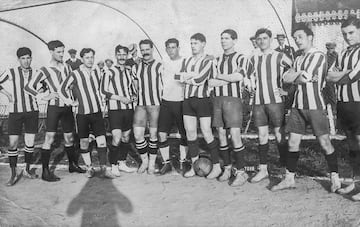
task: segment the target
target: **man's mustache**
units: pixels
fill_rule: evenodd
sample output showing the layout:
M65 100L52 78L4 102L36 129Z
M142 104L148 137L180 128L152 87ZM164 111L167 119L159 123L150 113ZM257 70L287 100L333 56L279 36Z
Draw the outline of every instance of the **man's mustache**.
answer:
M142 56L146 57L144 56L150 56L150 54L147 54L147 53Z

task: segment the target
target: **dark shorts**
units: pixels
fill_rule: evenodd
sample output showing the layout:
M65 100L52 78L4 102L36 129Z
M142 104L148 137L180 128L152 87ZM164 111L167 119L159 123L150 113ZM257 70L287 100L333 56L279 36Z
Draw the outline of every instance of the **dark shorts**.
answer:
M266 126L271 125L274 127L280 127L284 125L285 114L284 103L275 103L273 104L254 105L253 113L254 119L254 123L256 127Z
M144 129L147 125L147 122L149 122L149 126L152 128L157 128L158 126L158 122L160 107L159 105L153 105L151 106L136 106L135 112L134 114L133 127L144 127Z
M122 131L127 131L131 129L132 127L133 120L134 114L134 110L130 109L128 110L109 110L108 115L108 116L110 127L111 130L118 129L119 129Z
M292 108L291 111L286 127L286 130L291 133L295 133L304 135L306 131L306 125L309 124L311 125L314 135L318 137L319 136L331 133L330 132L329 123L325 110L305 110Z
M240 128L242 127L243 119L243 113L242 100L241 98L221 96L219 97L214 97L213 100L213 114L212 125L213 127L236 128Z
M61 125L63 133L68 133L73 132L74 128L74 118L72 110L72 108L67 106L68 107L48 106L47 112L46 127L46 131L49 132L57 132L58 126L59 121L61 121Z
M360 135L360 103L356 102L346 103L339 102L337 105L337 119L338 127L344 130L349 132L354 135Z
M162 102L160 106L160 111L159 115L158 130L159 132L170 133L171 128L174 124L175 123L179 131L180 135L184 136L186 134L185 131L183 119L183 102L181 101L178 102L174 101L170 101L162 100Z
M104 124L104 120L101 112L97 112L99 113L85 114L77 114L76 118L78 131L79 138L88 138L90 131L97 137L106 134L105 126Z
M202 98L192 97L188 99L185 99L183 102L183 115L198 117L211 117L212 109L212 104L210 98Z
M21 135L22 133L23 126L24 124L25 133L30 134L36 134L38 131L38 124L39 112L37 111L33 111L31 112L15 113L11 113L9 114L8 123L8 134L11 135Z

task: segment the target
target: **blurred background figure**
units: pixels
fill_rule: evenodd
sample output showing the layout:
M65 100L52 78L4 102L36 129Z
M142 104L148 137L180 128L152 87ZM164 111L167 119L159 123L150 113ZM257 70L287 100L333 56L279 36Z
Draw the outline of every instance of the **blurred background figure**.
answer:
M326 44L327 54L326 52L327 57L328 67L329 69L332 65L333 66L337 67L338 65L338 54L335 50L336 46L336 43L332 42L327 42Z
M137 44L133 43L128 46L129 52L129 56L126 62L126 65L131 66L131 67L135 65L138 65L140 61L140 59L137 55Z
M76 53L78 52L74 49L70 49L68 52L70 56L70 57L67 61L66 59L66 63L70 65L70 66L73 71L78 69L79 67L82 63L82 61L78 58L76 58Z
M279 52L282 52L286 54L290 59L294 60L295 53L295 49L293 47L286 45L285 44L285 40L286 36L283 34L278 34L276 37L277 40L279 45L275 50Z
M105 61L105 65L108 69L112 67L111 66L113 65L113 60L110 59L106 59Z

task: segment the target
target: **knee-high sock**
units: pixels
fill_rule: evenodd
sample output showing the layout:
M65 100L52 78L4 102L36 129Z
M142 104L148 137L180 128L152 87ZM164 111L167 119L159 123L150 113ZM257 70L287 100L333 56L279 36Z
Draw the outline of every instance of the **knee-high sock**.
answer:
M223 160L224 162L224 166L227 166L231 164L231 154L230 156L231 152L230 149L228 145L224 145L226 146L221 146L220 149L220 156Z
M179 153L180 151L180 159L181 161L185 160L187 155L188 149L187 141L185 137L182 137L180 140Z
M269 149L269 144L268 143L264 144L259 144L258 150L259 148L259 154L260 164L265 165L263 164L267 164L267 157Z
M332 154L328 155L325 156L328 166L330 172L336 172L336 173L338 172L338 168L337 153L335 150Z
M288 171L294 173L296 171L298 159L299 159L299 152L288 152L287 155L287 164L286 166Z
M18 150L16 149L8 149L8 150L7 154L9 159L9 164L11 168L15 168L17 165L18 154Z
M207 144L208 147L210 151L212 162L214 164L220 163L219 162L219 157L218 144L216 140L214 139L213 141Z
M167 140L163 142L159 142L159 148L163 161L163 162L167 162L170 158L170 147L168 142Z
M48 169L49 167L49 163L50 159L51 151L50 149L41 149L41 160L43 169Z
M244 155L245 151L245 149L246 149L244 145L238 148L234 148L235 162L236 168L237 170L244 169L245 163Z
M284 143L278 143L277 145L279 153L280 158L279 159L281 166L286 167L286 163L288 150L288 146L287 142L282 142Z
M118 160L119 154L120 150L119 152L118 146L110 145L109 148L108 156L109 162L110 164L115 165L116 165Z
M130 143L128 142L121 142L119 146L120 150L119 155L119 160L122 161L126 161L127 156L130 149Z
M105 166L107 162L107 148L105 147L98 147L97 149L99 157L99 160L100 166Z
M157 145L158 141L156 140L150 140L149 143L149 154L155 154L156 156L158 149L158 143Z
M197 139L196 140L190 141L188 141L188 147L191 158L194 158L198 156L199 154L199 145Z
M88 166L88 167L92 165L91 156L91 155L88 149L80 149L80 153L86 166Z
M66 146L64 147L64 151L65 151L68 157L69 163L69 165L74 164L76 161L75 162L76 158L75 149L73 145L71 146Z
M149 153L148 150L148 144L146 140L144 138L144 140L140 142L136 142L136 147L140 155L144 154Z

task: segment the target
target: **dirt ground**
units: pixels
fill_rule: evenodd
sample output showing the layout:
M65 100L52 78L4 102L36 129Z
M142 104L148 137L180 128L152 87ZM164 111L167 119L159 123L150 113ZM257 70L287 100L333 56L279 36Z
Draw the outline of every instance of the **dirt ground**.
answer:
M324 159L316 150L316 143L308 143L301 155L296 189L274 193L268 190L268 186L278 181L277 155L273 143L270 155L272 178L256 184L247 184L238 188L231 188L225 183L198 177L186 179L174 172L164 176L156 176L132 174L124 174L115 180L107 180L96 177L88 180L84 175L67 173L66 164L66 155L61 161L57 161L56 174L62 178L58 183L48 183L38 179L33 180L22 179L13 187L4 186L9 176L9 170L3 153L0 157L0 226L360 226L360 204L350 200L350 196L345 197L328 192L329 182L325 181L314 180L308 175L321 176L327 171ZM248 140L247 144L252 147L247 154L247 160L256 162L255 147L255 141ZM345 162L340 155L340 173L343 176L349 173ZM63 156L58 148L52 159L56 160ZM42 170L38 169L36 173L40 174ZM173 156L176 149L172 149Z

